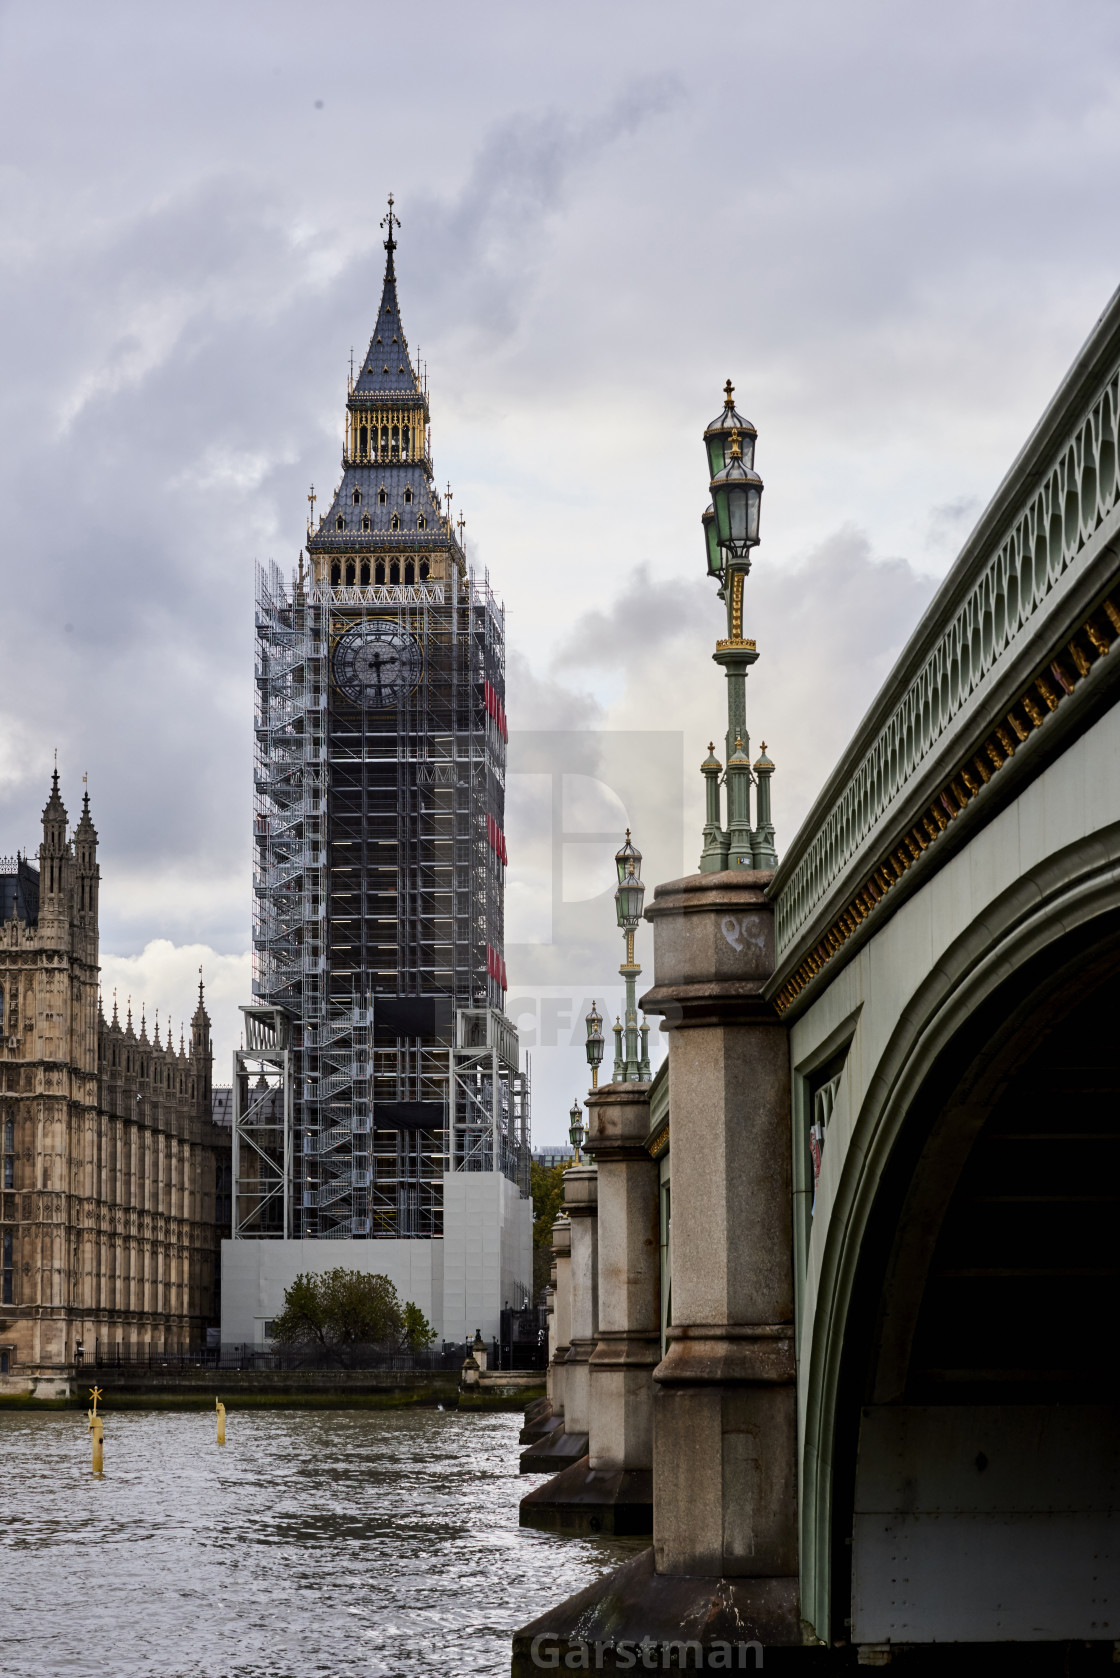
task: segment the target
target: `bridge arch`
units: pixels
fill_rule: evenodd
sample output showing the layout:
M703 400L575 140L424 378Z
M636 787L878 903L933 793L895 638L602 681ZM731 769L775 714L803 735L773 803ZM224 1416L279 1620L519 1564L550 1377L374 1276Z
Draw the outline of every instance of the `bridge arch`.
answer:
M936 1381L927 1360L937 1336L939 1287L941 1348L953 1345L954 1323L940 1272L952 1241L980 1240L983 1214L968 1182L989 1155L1008 1101L1063 1035L1093 1029L1092 1010L1113 997L1120 1017L1120 822L1091 833L1036 863L982 909L937 958L904 1006L875 1064L864 1070L849 1140L825 1219L812 1232L815 1281L808 1332L802 1337L802 1584L804 1613L820 1636L866 1642L984 1641L1049 1635L1112 1638L1120 1636L1120 1604L1093 1608L1085 1545L1113 1545L1112 1576L1120 1530L1082 1508L1053 1509L1055 1476L1083 1501L1095 1451L1103 1474L1117 1447L1102 1441L1104 1390L1091 1369L1064 1385L1043 1355L1060 1329L1047 1321L1017 1378L995 1381L973 1366L970 1381ZM1004 1507L999 1453L968 1441L993 1435L1005 1449L1036 1452L1035 1506ZM1069 1575L1084 1600L1040 1602L1032 1569L1052 1563L1054 1542L1074 1547ZM1070 1282L1108 1305L1112 1340L1117 1330L1116 1281L1098 1276ZM984 1566L968 1563L979 1545Z

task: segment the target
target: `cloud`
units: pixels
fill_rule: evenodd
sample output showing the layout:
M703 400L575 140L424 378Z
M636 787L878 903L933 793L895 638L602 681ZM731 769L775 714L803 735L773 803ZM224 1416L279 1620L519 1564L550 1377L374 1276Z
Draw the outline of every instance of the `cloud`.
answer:
M625 785L636 760L645 824L634 836L646 853L643 872L648 888L697 866L704 815L700 763L710 738L725 759L726 700L723 676L711 660L714 641L727 630L714 587L689 580L657 580L642 565L624 577L614 602L586 610L563 635L532 689L549 695L545 712L559 718L586 716L586 756L604 793ZM840 754L926 607L937 580L902 558L877 558L866 533L847 525L790 565L775 565L760 548L746 586L745 615L761 654L748 679L747 711L753 757L764 740L778 766L771 790L780 851L789 843L823 779ZM585 992L600 991L617 1011L619 936L614 922L612 854L625 821L600 797L598 823L615 825L615 839L574 859L599 868L601 894L590 915L547 921L540 907L552 897L555 870L572 866L553 844L553 782L546 776L518 778L525 746L516 733L511 744L512 795L507 816L511 857L507 894L511 979L533 1047L535 1084L548 1111L562 1114L563 1091L582 1075L582 1015L569 1031L556 1024ZM585 683L599 680L610 673L612 695L595 710L586 709ZM684 748L670 765L655 728L677 730ZM639 935L639 958L650 968L653 939L647 927ZM680 834L677 859L666 860L664 846L667 833ZM518 934L528 925L537 930L532 948L516 948ZM566 748L550 744L547 767Z

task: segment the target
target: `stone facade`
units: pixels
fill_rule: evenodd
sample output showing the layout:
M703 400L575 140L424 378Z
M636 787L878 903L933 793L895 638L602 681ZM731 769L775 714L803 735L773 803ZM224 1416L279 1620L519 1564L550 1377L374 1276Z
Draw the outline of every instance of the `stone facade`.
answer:
M97 835L85 797L81 819L71 834L56 775L44 814L38 870L22 856L0 866L0 1289L0 1373L61 1370L105 1352L173 1349L200 1342L208 1325L217 1322L221 1224L217 1221L220 1178L228 1179L229 1137L212 1124L210 1024L200 991L189 1044L133 1027L130 1009L122 1028L115 1004L107 1023L98 1000L98 891Z

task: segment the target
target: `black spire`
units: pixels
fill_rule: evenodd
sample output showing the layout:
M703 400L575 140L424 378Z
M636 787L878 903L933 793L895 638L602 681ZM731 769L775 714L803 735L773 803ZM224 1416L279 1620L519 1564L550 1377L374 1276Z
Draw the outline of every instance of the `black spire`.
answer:
M351 383L351 398L380 400L423 399L418 376L412 364L401 320L394 260L397 245L392 231L401 224L393 209L394 200L390 193L388 211L381 224L389 236L383 241L387 256L381 300L369 347L357 376Z
M391 191L388 198L388 208L386 216L381 220L380 226L387 229L387 238L384 242L384 247L387 253L386 280L396 280L393 254L396 248L396 243L393 237L393 225L400 227L400 222L394 212L394 199Z

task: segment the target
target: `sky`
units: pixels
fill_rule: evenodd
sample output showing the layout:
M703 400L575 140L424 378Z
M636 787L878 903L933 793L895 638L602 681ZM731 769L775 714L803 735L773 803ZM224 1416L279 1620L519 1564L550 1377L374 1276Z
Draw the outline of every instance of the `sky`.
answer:
M253 562L297 563L311 481L328 494L338 477L349 353L368 342L384 264L379 222L391 189L401 221L397 262L405 332L430 373L435 471L465 518L469 555L506 603L509 658L509 1002L533 1062L535 1142L559 1142L572 1098L586 1087L582 1018L592 998L617 1009L621 947L611 904L613 835L632 825L649 887L695 869L700 847L701 759L725 726L721 675L710 659L723 611L703 570L699 517L709 497L701 438L728 376L760 435L756 462L767 488L744 616L761 652L747 686L752 748L768 743L779 852L790 838L992 492L1120 279L1120 11L1111 0L833 4L499 3L151 5L0 0L0 854L34 846L55 752L72 814L87 782L101 840L103 985L175 1022L189 1018L200 965L207 981L222 1081L249 993Z

